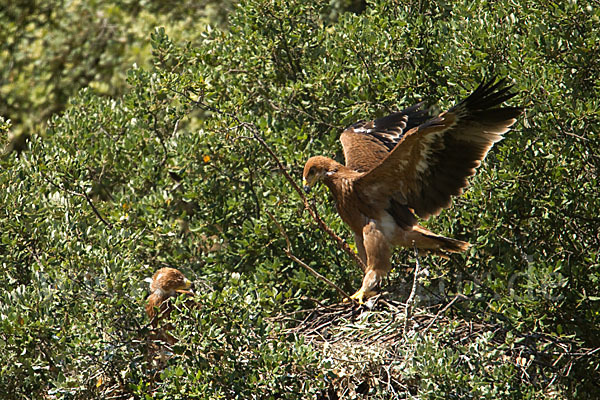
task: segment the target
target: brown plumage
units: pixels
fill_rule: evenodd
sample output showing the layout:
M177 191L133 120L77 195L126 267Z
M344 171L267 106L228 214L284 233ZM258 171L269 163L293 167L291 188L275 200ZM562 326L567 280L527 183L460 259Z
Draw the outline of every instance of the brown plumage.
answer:
M317 180L323 181L335 198L338 213L354 232L359 255L367 266L361 289L352 296L360 302L371 296L381 280L391 269L390 257L393 246L416 247L437 253L465 251L470 245L466 242L437 235L418 225L417 216L426 219L432 215L438 215L442 209L450 206L452 196L460 195L468 183L467 178L473 175L490 149L515 122L522 109L518 107L499 107L502 103L516 94L509 92L511 86L505 86L505 79L496 83L492 80L482 84L469 96L455 106L433 118L421 109L422 103L379 119L353 124L341 133L346 166L326 157L318 156L310 158L305 165L303 175L304 188L308 191Z
M150 283L150 295L147 300L146 308L146 312L154 328L158 328L156 338L167 342L173 345L176 341L167 331L172 328L167 322L159 328L159 322L168 318L172 309L167 299L178 294L194 295L190 289L192 284L178 269L165 267L158 270L154 273L153 277L145 279Z

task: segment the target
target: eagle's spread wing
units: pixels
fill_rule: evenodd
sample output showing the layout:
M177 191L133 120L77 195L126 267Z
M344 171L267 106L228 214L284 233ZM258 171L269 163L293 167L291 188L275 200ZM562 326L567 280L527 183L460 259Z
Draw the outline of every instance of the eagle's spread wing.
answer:
M421 124L431 117L422 109L423 102L406 109L372 121L360 121L346 128L340 137L344 152L347 167L359 172L367 172L380 163L395 147L402 139L406 131Z
M522 109L515 107L497 107L516 94L508 92L512 86L504 86L504 79L496 83L492 80L482 84L467 98L446 112L406 132L391 152L368 172L356 180L355 187L372 208L386 208L393 202L409 207L418 215L423 218L438 214L444 208L450 205L452 195L459 195L467 184L467 178L473 174L494 143L502 139L502 135L513 125ZM349 152L354 163L355 151L345 151L347 159Z

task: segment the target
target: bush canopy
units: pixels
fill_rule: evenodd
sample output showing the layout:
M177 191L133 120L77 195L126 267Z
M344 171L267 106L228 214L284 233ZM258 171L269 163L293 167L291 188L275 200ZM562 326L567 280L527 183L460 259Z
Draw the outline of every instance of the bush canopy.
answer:
M483 398L493 399L596 398L600 395L600 195L600 4L596 1L539 2L528 0L470 1L360 1L248 0L232 3L183 1L173 8L163 1L69 2L56 0L42 6L26 1L0 7L1 40L0 129L7 145L0 161L0 284L0 391L8 398L196 398L200 399ZM355 262L314 220L288 178L299 183L304 162L314 154L344 160L338 138L343 127L424 101L442 111L466 96L484 79L506 76L519 94L509 104L525 106L525 113L488 155L466 192L439 216L422 223L431 230L474 244L468 252L445 259L398 249L393 258L395 268L383 288L384 294L372 310L344 304L336 291L290 258L291 254L349 293L358 288L363 277ZM177 342L159 362L147 339L151 328L143 308L148 291L144 279L163 266L177 267L196 283L195 309L174 298L170 319ZM328 226L353 247L351 233L340 219L325 187L320 187L307 199ZM417 298L410 316L404 310L417 262L428 274L418 277Z

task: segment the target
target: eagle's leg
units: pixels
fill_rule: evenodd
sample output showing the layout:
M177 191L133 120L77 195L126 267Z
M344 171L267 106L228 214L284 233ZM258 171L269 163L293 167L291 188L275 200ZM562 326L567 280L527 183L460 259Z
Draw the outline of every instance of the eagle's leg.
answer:
M375 290L384 276L391 270L391 264L390 260L391 254L391 245L383 233L378 227L376 221L372 220L363 228L362 246L366 255L366 263L367 267L361 289L350 297L362 304L367 299L376 294ZM361 252L360 246L357 245L359 249L359 256Z
M360 232L355 232L355 242L359 257L366 266L367 264L367 257L363 239L363 233L359 231Z

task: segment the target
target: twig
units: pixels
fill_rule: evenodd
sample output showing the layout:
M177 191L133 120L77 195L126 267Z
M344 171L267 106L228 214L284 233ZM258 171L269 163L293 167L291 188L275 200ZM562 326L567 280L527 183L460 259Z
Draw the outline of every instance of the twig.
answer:
M333 288L344 297L354 301L345 291L325 277L309 266L301 260L294 255L291 250L291 243L289 238L287 234L281 225L273 215L267 210L265 210L269 216L277 226L286 241L287 246L284 250L287 256L295 262L299 264L311 273L312 275L321 280Z
M83 195L95 214L108 228L112 228L112 224L106 221L102 216L94 205L87 193L83 193L83 194L75 192L70 192L72 191L66 190L73 194L81 196L82 195Z
M178 126L180 121L180 119L177 119L175 122L172 134L171 136L174 137L176 134L178 130Z
M313 218L324 231L337 242L338 246L351 256L357 263L363 272L366 270L366 266L362 260L358 256L348 245L345 241L334 232L320 217L314 205L310 204L304 195L302 190L289 174L286 168L279 159L278 157L256 130L250 129L253 133L254 137L273 158L284 176L298 194L303 202L305 207Z
M413 283L410 295L406 302L405 315L404 329L403 330L405 335L407 334L408 330L409 319L412 317L413 305L416 295L418 279L420 274L420 264L419 259L418 250L415 243L413 242L414 249L416 258L414 276Z
M94 213L100 220L103 223L110 229L114 226L111 223L105 220L95 206L90 198L87 193L80 193L63 187L55 183L42 172L41 173L44 180L49 183L53 186L60 190L64 191L70 194L75 196L84 197L92 209Z
M585 141L587 141L590 140L584 137L571 132L563 132L564 134L575 137L579 139Z
M384 331L394 322L395 322L396 313L392 313L392 317L388 323L379 329L374 333L370 335L369 336L370 339L367 345L371 345L375 343L375 342L381 338L380 334Z
M436 313L436 314L428 324L422 332L421 335L424 336L431 327L438 319L438 318L446 312L458 299L463 299L467 297L459 293L455 295L455 296L445 307Z
M237 116L223 111L215 107L209 105L199 100L195 100L185 93L177 91L171 88L171 90L186 98L200 108L209 111L225 116L234 120L237 124L236 128L241 128L249 130L252 134L252 138L257 141L269 154L273 159L287 181L291 184L292 188L296 191L312 218L316 221L320 228L324 231L337 243L339 248L346 252L354 260L364 273L366 269L366 265L341 237L336 234L320 217L317 212L315 207L308 202L302 190L291 176L288 171L279 158L264 139L260 133L259 129L253 124L241 121Z

